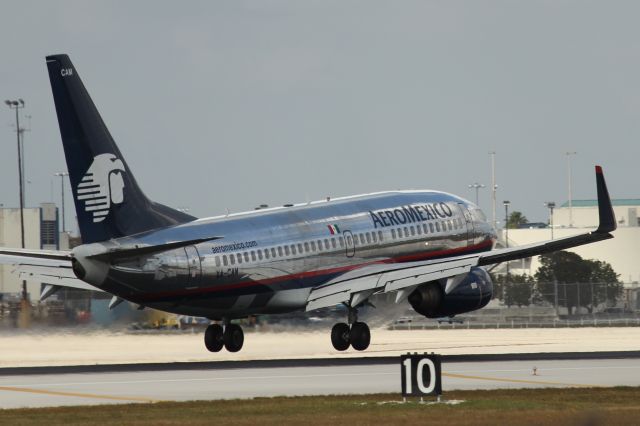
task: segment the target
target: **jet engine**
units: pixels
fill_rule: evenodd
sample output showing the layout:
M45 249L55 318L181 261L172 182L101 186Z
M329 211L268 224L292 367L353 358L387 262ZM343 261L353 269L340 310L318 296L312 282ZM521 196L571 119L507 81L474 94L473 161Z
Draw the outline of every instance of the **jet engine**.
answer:
M480 309L488 304L491 299L493 291L493 284L489 275L483 268L475 267L469 273L442 280L428 282L420 285L408 296L408 301L416 312L429 318L447 317Z

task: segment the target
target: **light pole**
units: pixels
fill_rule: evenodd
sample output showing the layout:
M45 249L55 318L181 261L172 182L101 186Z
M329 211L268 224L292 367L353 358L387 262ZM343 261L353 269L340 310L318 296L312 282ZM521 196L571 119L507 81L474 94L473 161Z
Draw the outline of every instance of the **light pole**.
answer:
M496 192L497 188L495 174L495 157L496 151L492 151L488 153L491 157L491 176L492 182L491 180L492 200L492 217L493 225L494 229L497 229L496 201Z
M565 153L567 160L567 168L568 190L569 216L569 228L573 227L572 216L572 184L571 161L571 156L577 154L577 152L567 152Z
M475 183L468 185L469 189L475 189L476 201L476 205L480 204L479 203L479 189L481 188L485 188L485 186L484 184L480 184L476 182Z
M505 240L506 248L510 247L509 246L508 235L508 211L510 203L510 201L504 199L503 204L505 208L505 227L504 225L505 233ZM509 261L506 261L506 275L505 284L503 287L503 299L502 299L504 302L505 292L505 288L507 284L508 286L509 276Z
M22 155L21 154L22 160L21 164L22 170L22 178L23 196L24 202L26 205L26 183L30 183L26 178L26 168L25 164L26 160L26 152L24 146L25 136L25 132L31 132L31 121L32 115L25 115L25 117L28 121L27 127L23 127L19 129L20 131L20 147Z
M553 221L553 212L556 205L554 201L549 201L544 204L549 210L549 223L551 231L551 240L555 239L554 238Z
M19 115L19 109L24 109L25 103L22 98L17 100L5 100L5 104L11 109L15 109L16 121L17 151L18 150L19 193L20 215L21 244L21 248L25 249L24 219L24 204L23 181L22 159L20 134ZM26 280L23 280L22 285L22 299L27 301L27 295Z
M508 240L508 223L509 219L508 210L510 205L510 201L506 200L502 202L505 208L505 227L504 225L505 231L505 239L507 249L509 247Z
M64 187L64 178L69 175L68 172L57 172L53 174L55 175L53 176L59 176L61 181L61 197L62 219L62 230L63 234L66 230L65 221L65 203L64 192L65 194Z

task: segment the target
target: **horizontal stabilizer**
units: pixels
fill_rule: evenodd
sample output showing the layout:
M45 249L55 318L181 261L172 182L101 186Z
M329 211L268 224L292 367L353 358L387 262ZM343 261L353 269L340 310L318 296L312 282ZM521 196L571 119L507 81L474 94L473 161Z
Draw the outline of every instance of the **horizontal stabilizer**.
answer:
M45 298L50 296L62 287L101 292L105 292L104 291L76 278L71 267L71 261L66 265L60 265L25 263L16 264L12 272L17 275L22 279L32 282L46 284L41 293L41 298ZM48 289L49 285L54 288Z
M131 247L125 246L115 246L108 249L108 251L88 256L90 258L103 258L114 259L141 256L157 253L210 241L222 238L223 237L216 236L212 237L170 242L154 245L147 245L137 244Z
M16 259L22 258L39 259L57 261L71 261L71 256L70 252L66 251L45 250L33 249L7 248L0 248L0 263L5 264L9 264L16 263Z

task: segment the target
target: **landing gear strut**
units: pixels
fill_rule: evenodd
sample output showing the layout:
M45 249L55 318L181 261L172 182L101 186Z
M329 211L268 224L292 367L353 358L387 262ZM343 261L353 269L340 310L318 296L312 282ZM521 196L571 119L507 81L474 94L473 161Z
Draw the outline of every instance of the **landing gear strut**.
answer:
M230 324L228 320L224 320L224 326L217 324L212 324L207 327L204 338L206 348L212 352L219 352L224 347L230 352L237 352L242 348L244 340L244 334L242 328L236 324Z
M361 351L367 349L370 343L371 336L369 327L366 323L357 321L357 309L355 308L349 307L349 322L350 326L345 323L338 323L333 326L331 334L331 340L334 348L339 351L343 351L347 349L351 346L356 350Z

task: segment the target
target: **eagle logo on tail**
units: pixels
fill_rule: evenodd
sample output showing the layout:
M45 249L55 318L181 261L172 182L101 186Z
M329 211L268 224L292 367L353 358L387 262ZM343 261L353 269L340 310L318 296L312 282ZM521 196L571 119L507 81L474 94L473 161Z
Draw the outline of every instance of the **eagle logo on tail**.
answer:
M83 177L77 188L77 198L85 203L85 211L93 214L93 223L98 223L103 221L109 213L112 204L121 204L124 200L124 184L123 173L125 170L124 163L113 154L102 154L95 156L91 165Z

